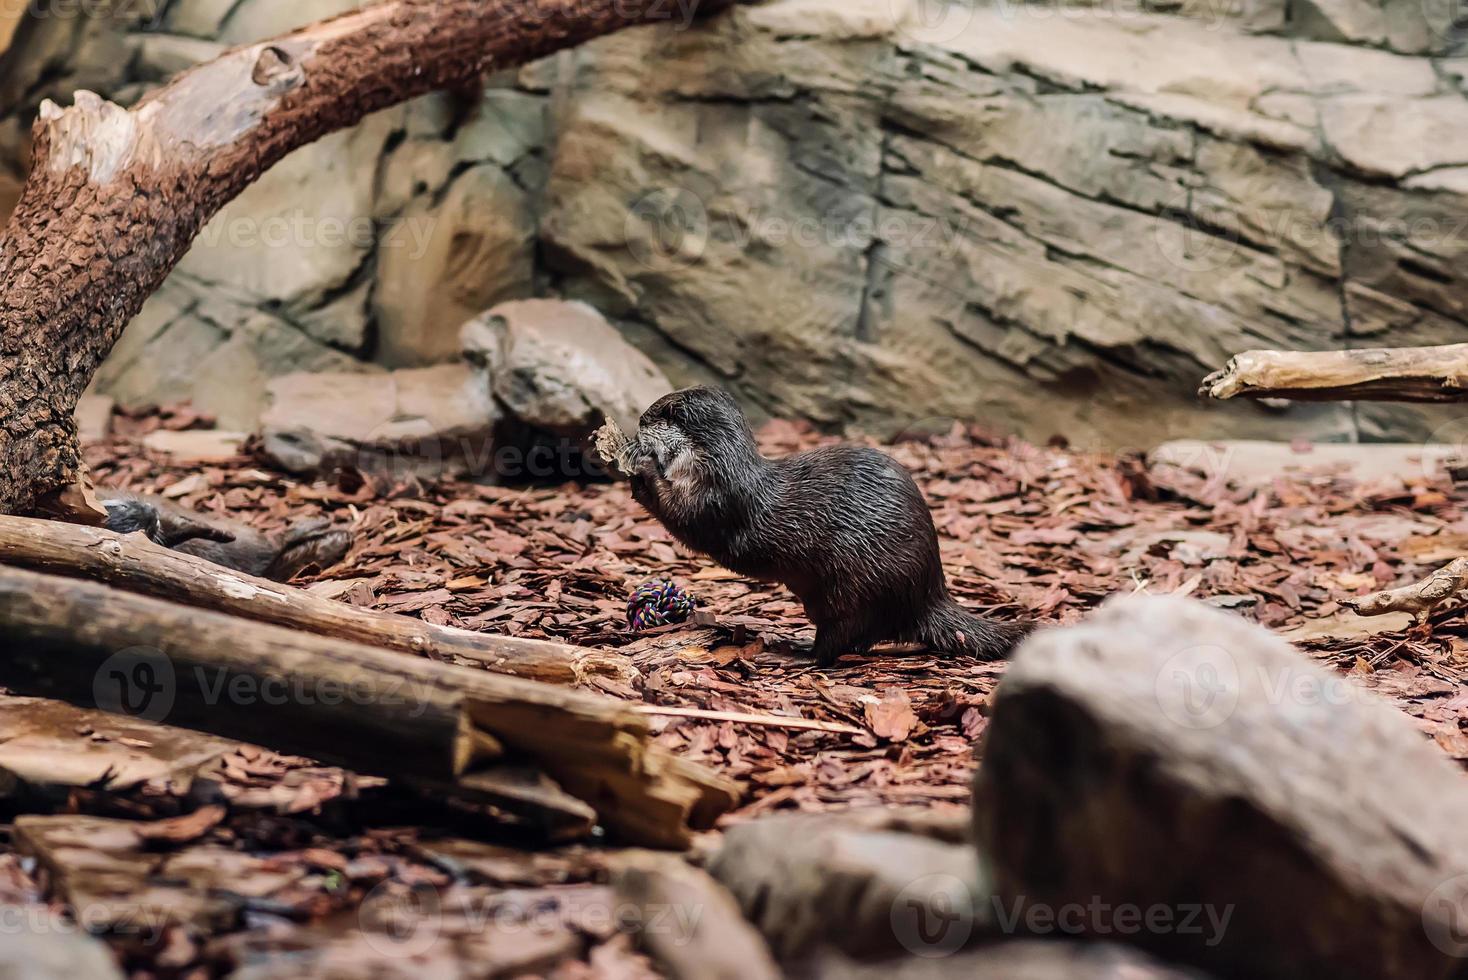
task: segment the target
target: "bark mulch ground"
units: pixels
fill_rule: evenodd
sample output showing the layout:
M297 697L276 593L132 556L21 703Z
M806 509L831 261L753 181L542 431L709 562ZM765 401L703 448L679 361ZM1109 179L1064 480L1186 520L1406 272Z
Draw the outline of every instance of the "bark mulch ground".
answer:
M343 601L445 624L620 649L644 674L641 691L602 682L606 694L668 708L656 721L665 744L742 782L749 791L734 821L773 811L892 805L961 808L1003 664L890 649L821 670L804 655L813 637L794 598L781 588L744 580L681 548L614 483L517 486L383 481L348 472L314 483L275 472L251 455L209 464L180 462L140 448L148 429L197 424L183 411L118 420L118 435L86 452L98 484L154 492L270 530L319 514L353 530L356 543L340 565L310 572L297 583ZM1071 623L1116 593L1189 594L1290 634L1308 655L1390 699L1453 759L1468 760L1468 627L1449 609L1427 627L1388 630L1356 624L1338 603L1344 597L1414 580L1447 559L1468 553L1463 497L1444 481L1407 472L1361 482L1330 473L1279 475L1265 486L1234 487L1223 458L1209 472L1148 468L1140 458L1040 447L959 429L884 447L914 472L933 508L952 591L971 610ZM318 931L382 883L503 889L525 870L494 850L440 854L412 828L339 831L313 815L342 793L339 770L251 751L223 777L231 818L201 831L200 841L266 855L272 867L307 867L311 873L248 911L244 930L211 939L196 929L159 965L159 946L130 961L137 975L210 975L223 963L249 962L248 945L275 930L311 928L345 944L341 930ZM695 592L701 601L700 622L638 634L626 628L626 597L639 583L666 576ZM617 937L579 930L582 946L547 954L562 976L645 975L646 965ZM594 850L556 853L521 888L597 879ZM773 422L759 434L768 454L795 452L827 440L804 426ZM679 716L690 709L816 720L844 730L827 731ZM6 855L0 865L0 892L26 893L33 868ZM371 951L344 944L346 963ZM96 811L83 795L70 808Z

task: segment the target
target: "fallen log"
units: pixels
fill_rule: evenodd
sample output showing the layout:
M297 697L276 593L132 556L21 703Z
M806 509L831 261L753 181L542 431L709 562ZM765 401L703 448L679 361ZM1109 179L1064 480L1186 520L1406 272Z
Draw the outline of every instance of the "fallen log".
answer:
M150 781L188 783L196 773L214 763L237 747L232 741L158 725L144 719L79 708L49 699L0 696L0 800L19 796L29 800L63 801L71 790L85 787L102 788L112 792L128 792Z
M611 676L624 683L635 684L641 677L624 656L556 642L504 636L435 625L396 614L361 609L285 585L230 570L203 559L158 546L141 534L119 535L103 529L37 519L0 515L0 562L13 567L105 582L124 590L323 636L449 661L458 658L497 672L551 683L577 684L594 675Z
M1468 591L1468 558L1459 558L1438 569L1421 581L1393 589L1380 591L1366 596L1340 599L1341 604L1364 616L1371 616L1394 612L1408 612L1420 623L1426 621L1440 605Z
M405 657L393 652L170 603L88 582L0 567L0 627L9 642L0 660L0 686L233 738L408 783L500 809L555 840L583 835L596 819L621 840L646 846L680 847L738 801L738 790L727 781L654 745L644 717L618 701L516 678Z
M1415 402L1455 402L1468 400L1468 343L1420 348L1379 348L1333 351L1247 351L1234 356L1222 370L1212 373L1203 380L1198 394L1214 399L1247 398L1280 398L1311 401L1360 400Z

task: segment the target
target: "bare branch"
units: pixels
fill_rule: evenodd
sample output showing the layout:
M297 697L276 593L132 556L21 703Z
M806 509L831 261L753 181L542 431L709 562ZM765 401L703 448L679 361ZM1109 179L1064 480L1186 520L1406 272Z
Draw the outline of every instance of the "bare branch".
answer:
M1455 402L1468 400L1468 343L1420 348L1383 348L1339 351L1301 352L1258 350L1238 354L1221 370L1204 378L1199 395L1216 399L1271 397L1316 401L1347 400L1353 399L1412 402Z

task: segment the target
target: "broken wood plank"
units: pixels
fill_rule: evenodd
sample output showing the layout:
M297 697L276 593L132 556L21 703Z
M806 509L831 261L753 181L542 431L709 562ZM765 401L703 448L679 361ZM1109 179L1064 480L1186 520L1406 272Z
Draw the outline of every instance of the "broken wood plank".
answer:
M1412 402L1455 402L1468 400L1468 343L1418 348L1379 348L1333 351L1292 351L1252 350L1235 355L1223 369L1207 376L1200 385L1200 396L1223 400L1238 397L1325 401L1353 399Z
M739 801L735 785L654 745L645 718L618 701L532 681L401 656L389 651L161 601L89 582L0 567L0 626L10 642L0 661L0 683L14 689L236 738L495 806L558 839L590 829L590 813L626 842L663 847L687 846L692 828L702 829ZM523 776L526 766L543 772L545 781L528 782Z
M236 748L234 742L212 736L167 727L143 719L80 708L50 699L4 696L0 698L0 796L39 794L45 798L62 797L71 789L92 786L122 793L149 781L176 782L186 787L194 774Z
M104 529L28 518L0 516L0 558L6 565L54 574L98 580L134 592L315 634L438 659L461 658L483 665L487 670L551 683L576 684L595 674L634 685L641 677L624 656L555 642L482 633L432 624L396 614L362 609L281 584L230 570L193 556L160 547L141 535L119 535Z
M207 933L234 927L239 913L238 895L263 899L308 875L307 867L283 868L265 858L250 855L216 844L200 845L167 855L152 852L159 832L167 833L169 821L134 821L73 814L19 816L14 823L15 844L21 853L36 859L46 873L50 895L70 906L86 929L124 931L150 942L160 942L167 927L182 924Z

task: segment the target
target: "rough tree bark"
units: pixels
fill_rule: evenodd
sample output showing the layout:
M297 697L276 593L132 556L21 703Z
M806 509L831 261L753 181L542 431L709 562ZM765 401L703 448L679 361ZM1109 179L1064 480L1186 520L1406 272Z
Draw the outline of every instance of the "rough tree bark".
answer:
M32 173L0 246L0 513L24 512L76 485L81 476L73 414L78 398L122 330L216 212L287 153L383 108L434 90L469 84L489 72L511 67L629 25L681 17L679 5L662 0L385 0L267 42L240 47L181 75L128 111L83 91L67 110L46 102L36 123ZM700 12L724 6L729 0L701 0Z
M1256 350L1234 356L1223 369L1207 376L1201 384L1200 395L1217 399L1268 397L1326 401L1355 399L1414 402L1454 402L1468 400L1468 343L1420 348L1388 348L1307 352Z

